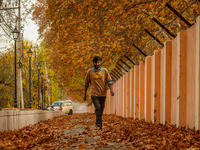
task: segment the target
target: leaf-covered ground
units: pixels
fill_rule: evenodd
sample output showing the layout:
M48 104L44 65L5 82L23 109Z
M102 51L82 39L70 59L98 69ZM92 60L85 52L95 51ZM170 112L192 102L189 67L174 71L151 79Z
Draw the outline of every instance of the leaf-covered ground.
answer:
M174 149L191 148L196 149L200 148L200 136L199 131L190 130L186 130L183 128L177 128L174 126L154 124L129 118L125 118L119 117L112 115L103 115L103 126L102 130L97 129L94 124L95 124L95 114L75 114L70 116L68 115L58 117L44 121L34 125L29 126L19 130L13 131L6 131L0 132L0 149L58 149L62 150L67 149L72 150L79 149L83 150L84 149L108 149L106 150L115 149Z

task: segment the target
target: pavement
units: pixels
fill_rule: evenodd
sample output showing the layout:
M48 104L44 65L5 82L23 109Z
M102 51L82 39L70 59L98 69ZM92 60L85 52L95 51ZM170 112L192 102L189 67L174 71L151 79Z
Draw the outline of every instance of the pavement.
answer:
M62 139L64 143L68 143L68 146L70 147L64 148L59 148L59 150L103 150L124 150L128 148L123 143L119 143L111 141L108 141L103 138L102 138L105 133L104 126L100 129L94 125L94 117L93 119L79 118L78 120L75 116L75 118L71 118L72 120L70 121L76 124L73 128L70 127L61 131L60 132L66 137Z
M95 114L79 113L81 114L65 115L56 117L52 119L45 120L33 125L28 126L18 130L10 131L6 131L0 132L0 149L7 149L11 150L16 149L47 150L114 150L147 149L186 149L195 150L200 149L200 131L189 129L185 129L185 127L180 127L178 128L174 125L170 125L154 124L150 122L146 122L143 120L134 119L129 117L128 118L124 118L120 116L112 115L103 115L103 125L101 130L95 126Z

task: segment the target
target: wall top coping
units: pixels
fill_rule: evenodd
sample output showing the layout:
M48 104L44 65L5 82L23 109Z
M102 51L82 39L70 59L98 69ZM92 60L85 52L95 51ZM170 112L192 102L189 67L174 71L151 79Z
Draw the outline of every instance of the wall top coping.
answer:
M50 111L36 110L30 110L24 111L26 110L20 111L15 111L15 110L13 111L9 110L10 111L5 110L7 111L0 111L0 117L8 116L23 115L27 115L42 114L47 114L51 113L56 114L60 112L58 111Z
M14 109L11 108L9 109L2 109L2 111L21 111L18 109L12 108Z

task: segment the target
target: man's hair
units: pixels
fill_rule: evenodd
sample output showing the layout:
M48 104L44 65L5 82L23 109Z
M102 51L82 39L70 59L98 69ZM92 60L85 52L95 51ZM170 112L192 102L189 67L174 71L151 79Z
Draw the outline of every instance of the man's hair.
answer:
M102 61L102 58L98 56L96 56L93 58L93 62L95 62L95 63L99 61Z

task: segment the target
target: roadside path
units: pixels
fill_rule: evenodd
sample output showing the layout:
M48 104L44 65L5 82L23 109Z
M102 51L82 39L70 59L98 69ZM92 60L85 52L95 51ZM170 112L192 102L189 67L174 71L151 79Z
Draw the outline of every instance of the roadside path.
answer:
M200 148L200 136L199 131L190 130L186 130L183 128L177 128L174 126L164 125L158 124L154 124L129 118L118 117L114 115L103 115L103 127L101 131L95 127L95 114L74 114L72 115L67 115L61 116L41 122L37 124L26 127L19 130L13 131L6 131L0 132L0 149L26 149L41 150L45 149L52 150L50 149L63 150L85 150L83 149L92 150L105 150L144 149L176 149L189 148L194 150Z

